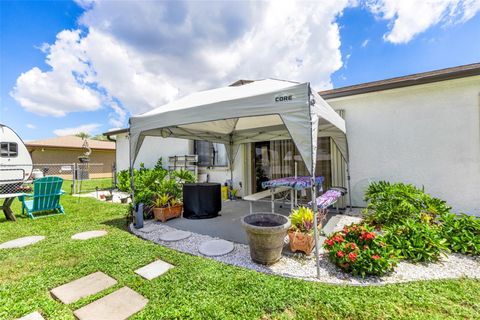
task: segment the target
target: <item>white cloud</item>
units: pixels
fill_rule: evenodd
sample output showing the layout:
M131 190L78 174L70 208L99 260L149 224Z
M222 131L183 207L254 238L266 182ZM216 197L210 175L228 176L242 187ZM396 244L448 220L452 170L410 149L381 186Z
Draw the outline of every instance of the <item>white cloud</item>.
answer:
M362 42L361 47L365 48L368 44L370 40L368 39L366 39Z
M100 95L88 86L88 80L89 66L85 61L80 32L79 30L74 31L64 30L57 35L56 42L50 46L42 46L46 52L48 52L46 63L51 67L50 71L43 72L39 68L35 67L19 76L11 93L12 97L16 99L18 103L28 111L41 115L60 116L65 116L68 112L81 111L92 111L100 108L101 104Z
M367 0L367 6L377 17L391 21L391 30L383 36L385 40L396 44L406 43L413 39L416 35L426 30L432 26L441 23L447 24L451 23L464 22L473 17L480 9L480 0L424 0L420 1L416 0Z
M198 2L110 1L76 0L85 11L78 21L86 31L66 30L59 33L54 44L44 44L39 47L47 54L46 61L52 70L43 71L36 67L20 75L11 94L26 110L44 115L61 116L78 111L90 111L108 107L108 124L114 127L124 127L129 114L142 113L193 91L226 85L238 79L254 79L271 77L310 82L318 89L332 88L330 75L342 67L341 43L337 18L347 6L359 5L355 0L326 1L320 5L315 2L274 1L267 2ZM436 24L469 20L479 9L480 0L429 0L421 1L365 0L367 6L377 17L391 21L391 29L384 39L396 43L407 42L417 34ZM367 38L361 46L368 46ZM343 63L349 62L346 56Z
M109 124L116 127L124 126L129 113L140 113L162 105L171 100L193 91L226 85L240 78L254 79L272 77L311 82L319 89L331 87L330 75L342 66L339 32L336 17L350 4L348 0L329 2L321 6L315 3L286 1L281 3L247 2L212 2L207 4L198 2L144 2L124 1L120 2L77 0L86 11L79 21L88 31L83 34L77 30L60 32L54 45L42 45L41 49L48 53L46 63L52 67L52 71L45 71L35 68L21 75L11 95L27 110L45 115L62 116L70 112L95 110L103 106L110 107Z
M95 130L102 126L100 125L102 124L93 123L91 124L85 124L77 127L69 128L63 128L54 130L53 133L58 136L62 136L73 135L80 133L86 133L91 134L95 133Z
M36 129L36 126L33 124L27 123L26 126L27 128L32 129Z

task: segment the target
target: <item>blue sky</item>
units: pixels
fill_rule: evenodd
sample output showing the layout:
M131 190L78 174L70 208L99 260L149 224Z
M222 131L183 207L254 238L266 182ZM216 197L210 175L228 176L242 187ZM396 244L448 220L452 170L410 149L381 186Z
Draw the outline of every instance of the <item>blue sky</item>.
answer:
M0 122L11 126L26 140L46 138L82 130L95 134L126 125L129 115L153 108L192 91L225 85L239 78L261 78L272 77L312 82L320 90L470 63L480 62L480 3L457 0L441 0L443 8L413 8L403 4L410 1L379 0L370 3L342 1L325 7L312 7L312 3L291 3L282 7L264 3L237 2L229 6L217 3L135 2L100 3L84 0L77 3L68 1L0 1ZM413 18L419 25L407 23Z

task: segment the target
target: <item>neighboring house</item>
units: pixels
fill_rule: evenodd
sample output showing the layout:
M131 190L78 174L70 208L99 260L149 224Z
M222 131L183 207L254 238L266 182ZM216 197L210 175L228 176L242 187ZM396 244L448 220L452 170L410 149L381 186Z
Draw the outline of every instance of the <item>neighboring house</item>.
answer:
M75 163L79 163L79 156L82 156L86 150L83 148L84 140L76 136L62 136L53 138L26 142L25 144L32 157L33 163L35 168L48 170L47 174L57 174L66 178L71 177L71 170L69 166ZM89 173L90 178L112 177L112 168L115 162L115 143L110 141L103 141L88 139L86 140L91 151L89 164L90 168Z
M458 212L480 215L480 63L372 82L324 91L319 93L346 121L349 147L352 205L364 207L363 194L370 181L381 180L412 183L425 189L434 196L444 199ZM243 183L243 195L258 191L261 181L282 175L293 175L292 161L297 155L290 141L264 142L242 145L234 168L234 181ZM199 149L214 159L214 148L200 148L187 140L155 137L148 137L143 144L137 159L149 166L160 156L189 154ZM329 138L319 140L319 151L317 157L319 173L326 177L326 185L345 185L345 169L338 159L338 153ZM117 162L119 168L128 168L128 144L127 129L117 133ZM210 161L213 168L208 169L212 181L224 182L229 176L227 167L217 167ZM303 170L300 160L298 172L302 174ZM234 85L243 85L249 81L240 81ZM115 135L114 131L105 135Z

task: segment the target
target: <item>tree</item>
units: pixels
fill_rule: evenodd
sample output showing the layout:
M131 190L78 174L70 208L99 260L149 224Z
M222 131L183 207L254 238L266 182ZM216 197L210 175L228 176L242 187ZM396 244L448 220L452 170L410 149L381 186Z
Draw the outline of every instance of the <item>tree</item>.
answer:
M85 132L80 132L74 135L83 139L87 139L91 137L91 135Z

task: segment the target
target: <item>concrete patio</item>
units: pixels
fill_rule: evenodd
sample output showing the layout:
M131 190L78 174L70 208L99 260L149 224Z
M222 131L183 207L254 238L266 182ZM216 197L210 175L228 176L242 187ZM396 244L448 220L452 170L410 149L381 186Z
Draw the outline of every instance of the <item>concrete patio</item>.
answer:
M190 219L180 218L169 220L164 224L177 229L197 233L227 240L242 244L248 244L246 234L241 225L241 218L249 213L249 202L241 200L234 201L223 201L220 216L210 219ZM258 201L253 204L253 212L271 212L271 203L268 201ZM290 204L278 202L275 205L275 212L287 216L290 214ZM322 225L326 225L331 218L337 214L336 210L330 211Z

